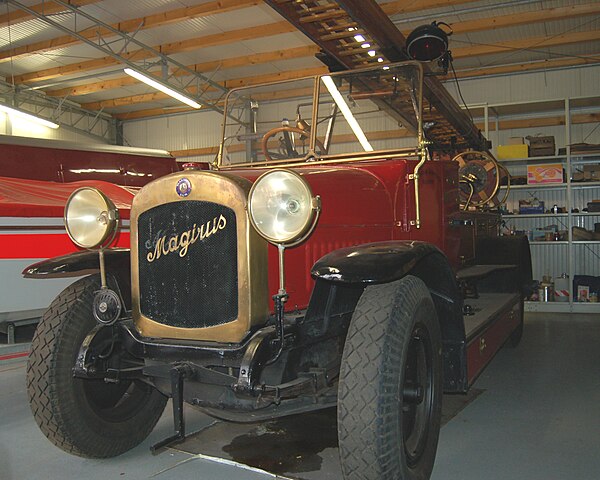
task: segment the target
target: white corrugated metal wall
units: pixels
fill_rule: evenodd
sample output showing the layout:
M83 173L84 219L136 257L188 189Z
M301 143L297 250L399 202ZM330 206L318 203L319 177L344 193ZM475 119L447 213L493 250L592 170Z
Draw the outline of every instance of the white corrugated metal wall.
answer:
M102 134L101 125L92 129L91 133L97 135L93 137L87 135L82 131L76 131L62 127L54 129L14 117L10 118L7 114L0 112L0 134L18 136L32 138L39 138L48 139L69 141L86 144L109 143L100 141Z
M600 96L600 67L586 67L497 77L460 80L461 90L468 105L495 104L512 102L539 101L551 99L562 99L567 97ZM221 117L213 112L195 112L193 113L164 118L129 121L124 124L124 135L127 145L171 150L178 150L214 146L219 143L221 124ZM595 125L573 125L571 142L581 142L591 131ZM490 135L492 141L496 144L511 136L535 135L540 129L532 129L526 132L509 130L501 131L498 138L493 138L495 134ZM564 146L564 127L548 127L543 129L556 136L557 145ZM591 143L600 143L600 131L596 131L587 141ZM455 83L446 81L446 87L457 99Z

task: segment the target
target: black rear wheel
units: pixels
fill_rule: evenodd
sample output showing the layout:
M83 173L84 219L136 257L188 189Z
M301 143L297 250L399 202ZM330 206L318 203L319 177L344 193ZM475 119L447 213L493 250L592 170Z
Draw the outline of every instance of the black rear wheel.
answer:
M86 457L98 458L116 456L134 447L144 440L151 431L163 412L167 398L151 386L137 380L122 380L117 383L105 383L103 379L82 379L73 376L73 368L83 340L96 324L91 309L94 292L100 288L98 276L90 276L82 279L69 286L53 301L38 325L32 344L27 369L27 390L33 415L43 433L58 447L70 453Z
M440 428L442 389L441 366L441 335L434 305L426 286L419 278L409 276L390 284L371 286L366 289L358 303L352 319L344 349L340 378L338 405L338 431L342 469L345 480L388 480L428 479L433 468Z

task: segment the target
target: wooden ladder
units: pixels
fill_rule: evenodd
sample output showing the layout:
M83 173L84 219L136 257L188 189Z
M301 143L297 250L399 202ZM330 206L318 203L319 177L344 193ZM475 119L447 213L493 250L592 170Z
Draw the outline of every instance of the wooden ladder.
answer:
M379 65L383 66L387 63L408 60L405 50L405 38L378 4L373 0L265 0L270 6L318 45L322 51L317 57L333 71L349 70ZM429 69L425 67L426 76L424 82L423 121L427 140L433 142L438 149L457 151L468 149L488 150L488 143L471 119L450 95L436 77L430 75ZM406 118L408 111L399 113Z

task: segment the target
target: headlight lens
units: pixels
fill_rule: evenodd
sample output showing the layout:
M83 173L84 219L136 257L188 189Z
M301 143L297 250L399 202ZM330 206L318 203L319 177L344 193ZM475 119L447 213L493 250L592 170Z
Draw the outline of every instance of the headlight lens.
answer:
M92 249L106 244L114 237L118 224L118 211L112 201L96 188L84 187L73 192L66 203L65 210L65 223L68 235L75 244L83 248Z
M272 170L259 177L254 184L249 195L249 208L250 218L252 223L260 235L270 242L277 244L290 244L304 237L314 224L315 215L319 208L319 202L318 197L314 198L309 186L300 175L288 170Z

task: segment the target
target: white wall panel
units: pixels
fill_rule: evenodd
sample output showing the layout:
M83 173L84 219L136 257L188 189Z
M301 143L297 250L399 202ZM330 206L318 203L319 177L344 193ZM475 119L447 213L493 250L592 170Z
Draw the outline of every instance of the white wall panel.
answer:
M574 271L576 275L587 275L600 276L600 244L596 243L591 243L583 242L581 243L575 243L573 248L575 249L574 260Z
M600 96L600 66L578 68L473 79L460 80L461 90L467 103L473 105L556 99L583 96ZM133 146L178 150L213 146L217 144L220 136L221 119L218 114L211 112L196 112L184 115L179 115L166 118L125 122L124 131L126 142ZM554 135L558 146L563 146L565 141L564 128L559 126L524 130L502 131L497 135L489 135L495 146L511 136L534 135L538 133ZM590 133L596 125L573 125L571 142L582 142ZM460 103L455 82L449 81L444 85ZM600 127L586 141L592 143L600 143Z
M543 276L550 275L553 279L564 273L568 273L568 265L567 258L568 246L565 244L554 244L548 241L548 245L544 244L535 244L531 246L533 273L533 278L542 280Z
M92 138L84 133L61 127L57 129L53 129L17 118L11 118L4 113L0 113L0 134L4 134L32 138L38 138L60 140L70 141L80 143L88 144L92 143L94 144L103 143L96 137ZM102 133L99 126L91 132L100 136Z
M124 127L124 139L126 145L131 146L164 149L170 151L209 147L218 145L221 134L221 128L222 116L215 112L208 111L204 112L196 112L189 114L158 118L141 121L127 122Z

